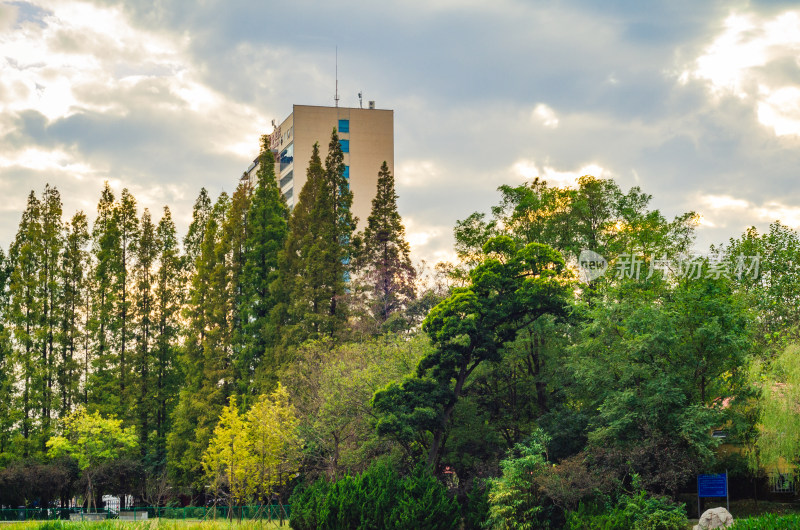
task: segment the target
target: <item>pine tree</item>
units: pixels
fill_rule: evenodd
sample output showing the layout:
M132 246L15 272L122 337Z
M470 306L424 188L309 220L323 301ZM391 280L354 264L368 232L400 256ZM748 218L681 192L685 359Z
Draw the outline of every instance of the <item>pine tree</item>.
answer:
M237 387L247 387L248 381L239 381L237 366L248 344L245 328L247 322L246 309L249 288L243 280L245 266L249 252L247 244L251 241L249 213L251 202L252 188L249 181L242 179L233 195L227 219L222 228L222 253L218 263L224 273L224 287L220 284L219 299L228 312L223 342L226 351L224 368L231 378L225 383L230 385L230 391L235 392Z
M120 408L118 412L123 417L130 413L133 398L131 389L130 372L130 352L133 339L133 318L131 288L131 277L140 230L135 199L125 187L121 194L120 201L114 211L114 215L119 235L119 254L114 287L117 293L117 302L116 313L118 321L118 336L116 342L118 349L118 382L120 401Z
M177 355L179 350L178 339L180 328L179 312L182 299L182 261L179 252L176 230L168 207L164 207L164 213L156 230L156 239L158 247L158 267L155 290L154 315L155 330L153 340L155 360L155 387L153 396L155 420L154 462L161 468L164 464L166 457L166 439L170 424L168 420L177 397L179 382L177 364Z
M131 387L136 387L134 413L139 439L139 446L142 456L146 456L149 451L148 443L151 427L152 417L155 412L152 393L152 382L153 354L152 350L155 304L153 292L154 284L154 270L158 252L155 229L149 210L145 209L141 218L139 238L135 249L135 266L133 273L135 279L133 295L135 303L136 350L132 357L133 373L131 380Z
M12 270L9 286L10 306L8 314L16 347L14 354L15 371L20 382L20 394L14 408L21 412L20 416L21 452L24 457L29 456L31 447L36 445L30 441L36 435L35 428L36 411L43 401L41 394L42 372L36 354L36 338L39 332L42 312L42 301L39 295L39 277L41 262L41 203L31 190L19 227L16 237L10 248L9 255Z
M9 294L8 285L11 273L10 261L0 247L0 314L3 318L0 318L0 455L6 455L11 449L12 431L16 422L17 411L14 406L14 369L9 312Z
M62 414L70 410L79 398L81 373L77 361L79 346L85 339L86 330L82 324L82 316L85 309L84 301L88 293L86 277L88 265L88 254L86 249L89 239L88 223L84 212L77 212L70 222L61 263L62 303L63 307L61 323L60 341L61 359L58 376Z
M210 198L206 189L202 187L193 207L193 212L192 221L184 238L183 243L187 264L186 271L194 271L195 267L195 263L198 258L204 237L205 231L211 212L212 206Z
M293 210L289 219L287 239L284 249L279 255L279 276L272 287L277 296L277 303L273 311L273 322L280 335L283 344L294 344L302 342L313 330L305 319L305 314L309 309L315 313L317 309L313 299L309 305L306 292L309 279L306 273L306 265L314 235L312 231L311 212L317 200L324 175L324 171L319 154L319 145L315 143L312 149L312 153L307 171L307 179L299 194L298 201Z
M289 279L291 290L291 300L288 313L292 331L287 336L290 342L298 343L309 338L340 335L346 324L347 308L343 301L349 280L353 230L357 221L351 214L352 196L344 171L343 155L337 133L333 130L324 169L320 163L318 145L314 149L308 170L306 183L301 191L298 205L292 215L282 271L284 276Z
M119 266L119 235L114 194L106 181L97 208L97 215L92 232L92 253L94 260L91 276L92 285L88 326L92 337L90 342L92 347L90 363L92 367L88 374L86 398L91 408L100 410L104 415L117 413L120 409L120 398L118 384L118 360L114 354L113 336L118 327L118 320L115 312L118 297L116 288Z
M41 252L38 287L42 310L38 336L36 341L39 346L41 361L39 368L42 372L41 383L41 428L43 437L41 441L41 452L45 451L45 438L49 436L51 428L50 422L53 406L54 385L57 371L55 348L58 338L61 316L61 298L59 276L59 267L63 242L62 205L58 190L46 184L41 203L41 238L38 245Z
M273 379L278 364L274 354L274 347L277 340L276 329L270 317L278 302L278 294L270 290L270 286L275 282L278 276L278 255L285 246L288 232L289 211L278 186L274 171L274 159L268 145L268 137L262 136L257 181L248 212L248 234L242 282L244 293L242 312L244 344L237 360L236 368L240 394L254 394L253 382L256 371L263 360L263 370Z
M191 280L189 299L184 313L187 320L185 350L180 362L185 381L173 417L173 429L168 436L168 462L173 480L185 486L197 485L202 476L201 458L211 436L216 419L231 393L232 383L230 350L231 342L232 297L230 288L230 242L225 236L225 228L231 209L231 199L224 191L215 203L209 216Z
M410 301L414 299L414 284L416 273L410 259L410 252L401 218L397 210L397 195L395 191L394 178L385 161L379 170L376 195L372 202L372 209L362 238L363 248L357 261L364 281L368 284L370 299L369 303L371 316L380 326L384 325L394 313L405 308Z

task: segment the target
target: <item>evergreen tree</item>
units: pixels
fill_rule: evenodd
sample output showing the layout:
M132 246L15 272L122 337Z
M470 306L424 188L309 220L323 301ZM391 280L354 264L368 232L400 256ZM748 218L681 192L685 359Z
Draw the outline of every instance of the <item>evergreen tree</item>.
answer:
M116 342L118 349L118 382L120 401L120 408L118 412L123 417L130 413L133 399L129 372L130 372L131 343L133 342L133 324L134 312L132 308L131 283L130 278L132 271L140 230L135 199L125 187L122 191L119 203L114 210L114 216L119 235L119 242L116 275L114 281L114 288L117 293L117 303L116 311L118 322L118 336Z
M274 159L268 145L268 139L265 135L262 140L257 181L248 212L248 233L242 283L245 291L242 310L244 326L244 344L237 362L237 375L240 393L254 393L253 382L256 370L263 361L265 370L272 376L278 366L273 352L277 340L276 329L271 320L271 314L277 304L277 293L271 292L270 287L278 278L278 254L286 245L289 211L278 186L274 171Z
M173 416L173 429L168 436L168 462L173 480L184 486L198 485L202 475L201 460L220 412L231 392L233 379L231 374L232 300L229 277L230 241L225 236L225 228L231 209L231 199L223 191L210 213L192 277L188 304L184 310L187 323L185 349L181 362L185 382L179 396L179 400Z
M211 200L206 189L202 187L194 204L192 220L186 235L183 240L184 251L187 264L187 271L193 271L195 267L195 263L199 256L206 228L212 208Z
M410 252L401 218L397 210L397 196L395 189L393 176L384 161L378 174L377 191L362 239L363 248L357 262L364 280L369 287L371 317L381 326L395 313L405 308L414 297L414 283L416 272L410 261Z
M164 207L164 213L156 230L156 241L158 248L158 267L156 279L154 307L154 329L153 343L155 362L154 367L155 371L153 396L155 440L152 448L154 462L161 468L164 464L166 457L166 438L169 427L169 416L177 396L179 381L177 368L178 338L180 327L179 311L182 298L181 267L181 260L175 226L168 207Z
M218 261L219 275L218 299L221 307L225 309L226 315L225 322L219 322L223 331L222 342L225 352L224 370L230 378L226 382L230 392L234 392L237 386L247 387L248 381L238 381L237 363L242 359L248 343L245 328L247 322L246 309L247 292L249 288L243 280L244 271L248 253L248 243L250 239L249 213L251 202L252 188L248 180L241 180L231 199L230 208L225 222L222 227L222 237Z
M330 142L324 168L320 162L318 145L314 148L308 170L306 183L300 193L299 202L292 215L282 271L289 282L291 292L289 310L289 321L292 326L287 334L290 342L298 343L309 338L340 335L346 324L347 308L343 301L350 275L353 233L356 221L351 212L353 196L346 178L342 152L338 137L334 129Z
M152 349L155 312L154 287L154 270L158 252L158 246L156 238L156 228L152 221L149 210L145 209L141 219L139 239L135 248L135 268L133 272L135 278L134 301L135 299L136 349L133 358L133 375L131 385L137 387L133 415L137 424L137 430L139 437L139 447L143 457L149 453L148 438L150 434L152 418L155 412L152 391L153 366L154 362Z
M61 263L61 276L63 304L60 339L61 360L58 375L62 413L70 411L78 398L80 390L80 379L81 373L77 361L78 350L86 332L81 320L84 309L84 301L88 293L86 278L88 263L88 253L86 249L89 239L88 223L84 212L77 212L70 222Z
M41 258L41 203L31 190L19 227L16 237L10 248L9 255L12 268L9 287L10 304L9 315L15 346L15 371L19 380L20 393L14 406L19 411L20 419L19 425L21 438L18 444L23 457L29 457L31 446L35 446L35 427L36 411L43 402L41 391L43 378L40 363L36 357L36 338L39 332L42 312L42 301L38 293Z
M287 238L283 252L279 254L279 278L273 283L273 289L277 295L277 304L273 311L273 321L281 336L284 344L301 343L310 333L308 325L304 318L308 306L312 312L318 311L313 301L308 305L305 291L309 279L306 275L306 263L313 239L311 217L311 211L320 192L324 172L319 154L319 145L315 143L312 149L312 153L307 171L307 180L300 192L297 203L292 211L289 221Z
M117 303L117 292L114 287L119 267L119 233L115 210L115 196L106 181L97 208L97 215L92 232L92 253L94 260L91 277L92 291L89 325L89 329L92 336L91 344L92 348L90 362L92 367L88 375L86 395L91 408L96 409L107 415L119 411L120 398L119 389L115 384L115 367L117 363L113 349L113 335L118 325L115 310Z
M42 372L41 383L41 425L43 437L41 441L41 451L45 450L45 438L49 436L51 428L50 422L53 405L54 386L57 370L55 348L60 325L61 301L59 274L59 268L63 243L62 206L60 195L56 189L46 185L41 202L41 238L38 245L41 252L38 287L42 310L38 336L36 341L39 345L41 363L39 368Z
M11 439L17 412L14 406L14 369L9 312L9 295L8 284L10 279L11 269L9 260L0 247L0 315L3 315L0 319L0 459L11 450Z

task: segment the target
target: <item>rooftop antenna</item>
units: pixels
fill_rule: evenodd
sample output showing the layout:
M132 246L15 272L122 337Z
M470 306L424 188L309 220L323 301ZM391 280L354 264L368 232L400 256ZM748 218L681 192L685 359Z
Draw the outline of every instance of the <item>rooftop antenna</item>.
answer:
M363 91L359 91L358 96L360 108L363 109L362 92Z
M335 102L335 106L338 107L339 100L338 91L338 46L336 46L336 63L335 61L336 66L335 75L336 79L335 96L334 98Z

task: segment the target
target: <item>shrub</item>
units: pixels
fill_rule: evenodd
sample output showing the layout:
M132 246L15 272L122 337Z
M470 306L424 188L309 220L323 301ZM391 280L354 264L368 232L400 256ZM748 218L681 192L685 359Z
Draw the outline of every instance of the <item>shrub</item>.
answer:
M289 501L292 506L291 527L298 530L322 528L379 528L394 529L457 528L460 522L458 503L448 495L445 487L422 466L410 475L402 477L388 464L377 462L360 475L348 476L334 482L321 478L312 484L298 486Z
M676 504L664 497L652 496L643 490L639 489L638 477L634 475L634 486L639 490L635 494L622 494L617 504L613 506L586 505L580 504L578 510L569 512L567 518L569 528L575 530L683 530L689 525L683 504Z

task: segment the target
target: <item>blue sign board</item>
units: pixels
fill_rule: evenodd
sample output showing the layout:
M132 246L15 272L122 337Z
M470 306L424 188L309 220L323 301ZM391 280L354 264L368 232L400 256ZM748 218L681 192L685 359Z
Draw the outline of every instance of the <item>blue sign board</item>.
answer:
M727 497L727 477L725 473L720 474L712 474L698 475L698 497Z

